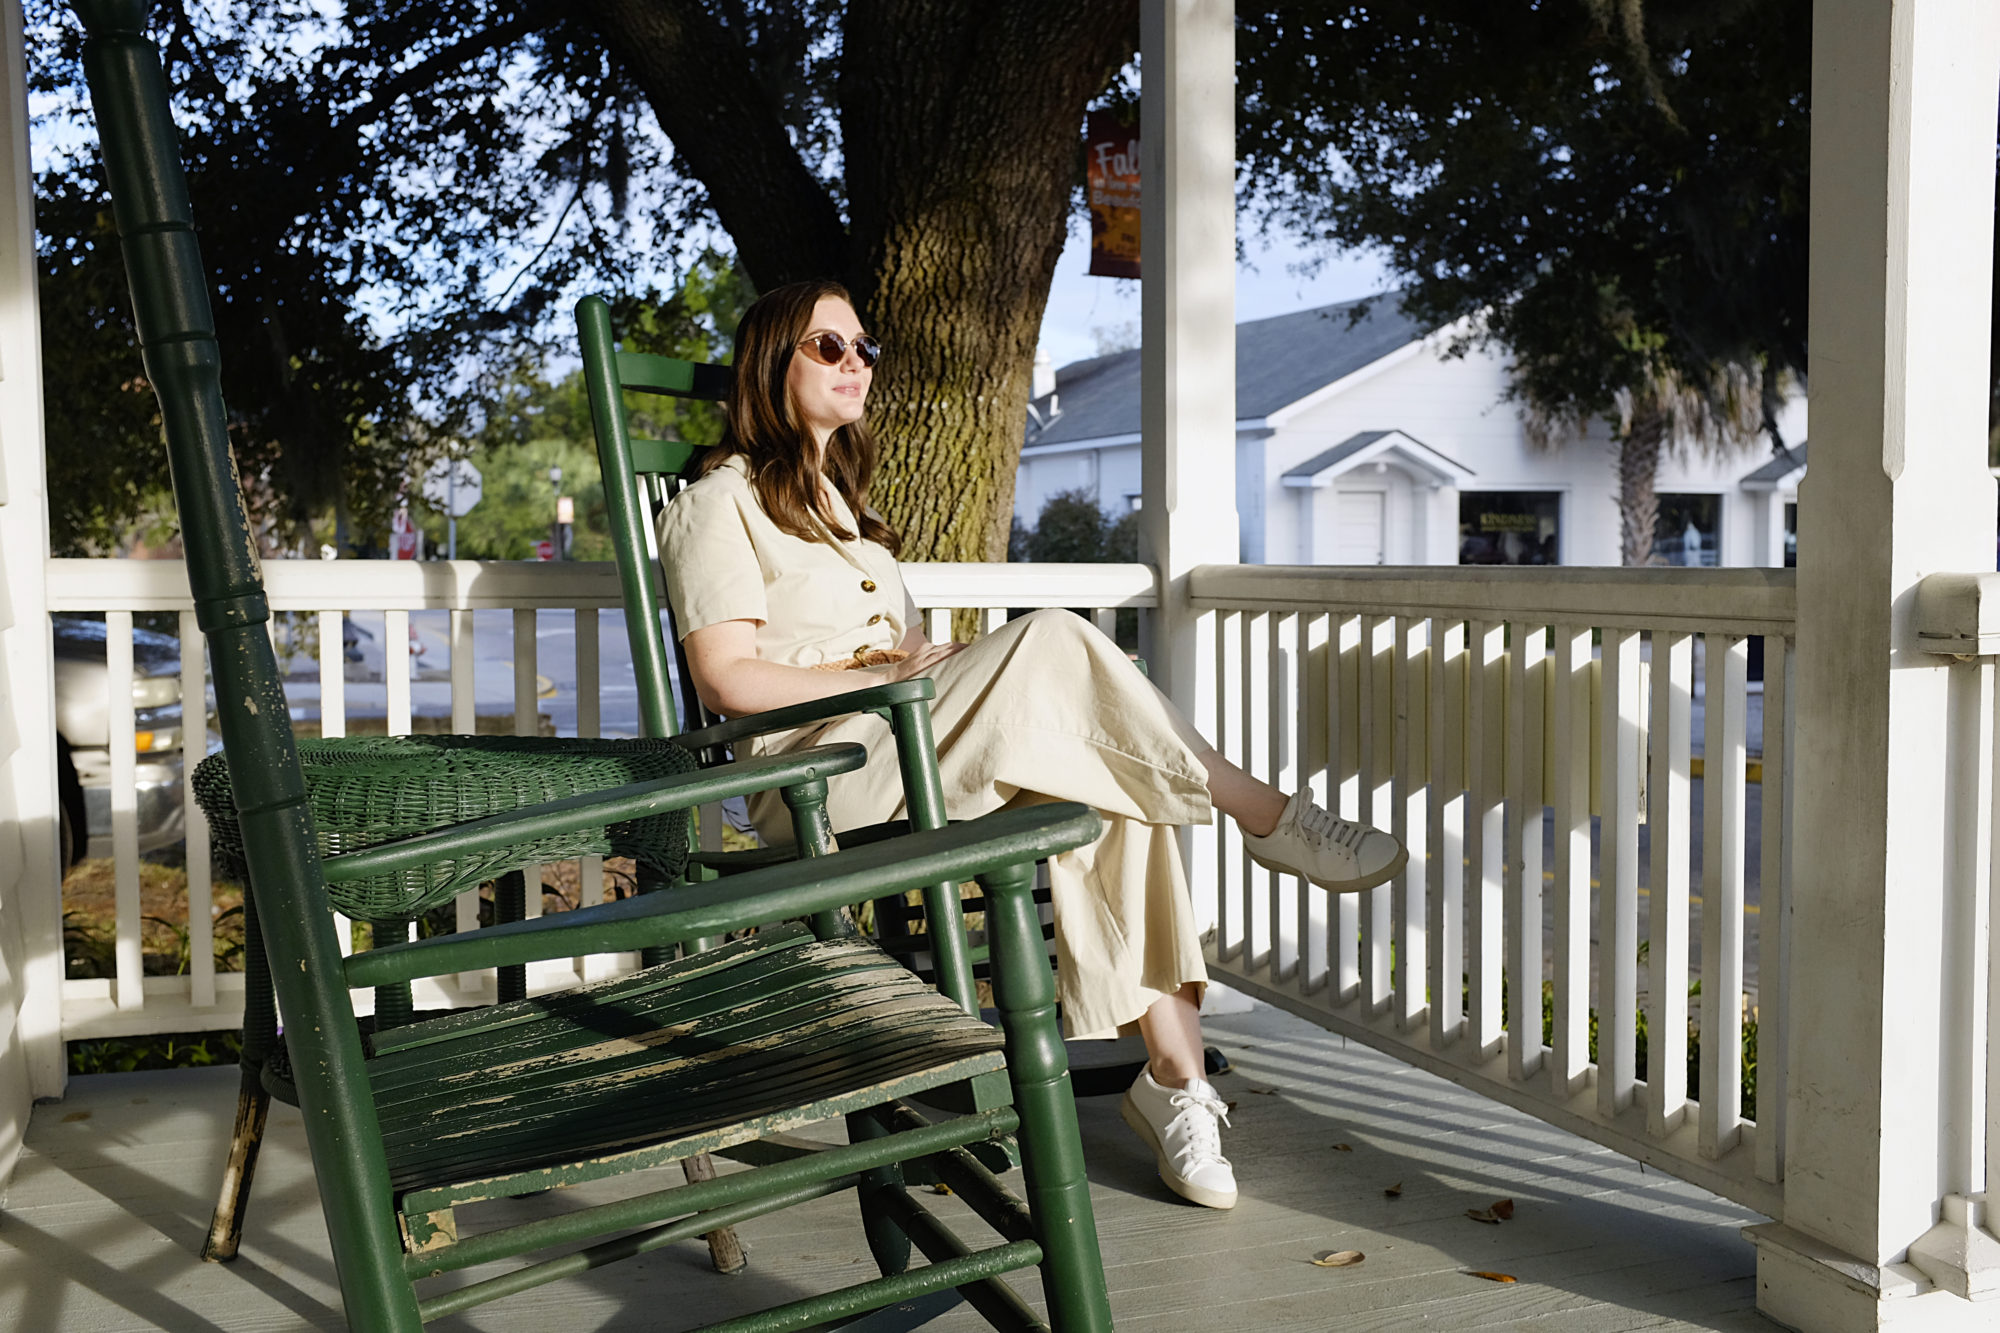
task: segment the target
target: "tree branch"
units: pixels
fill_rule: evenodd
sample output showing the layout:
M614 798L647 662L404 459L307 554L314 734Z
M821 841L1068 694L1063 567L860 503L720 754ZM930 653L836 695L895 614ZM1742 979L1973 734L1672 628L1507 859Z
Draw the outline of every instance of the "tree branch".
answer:
M691 0L586 0L582 12L648 98L657 120L707 192L718 218L735 242L739 261L760 290L806 277L845 276L849 259L846 231L835 203L799 156L772 96L758 77L741 42L702 5Z
M389 111L404 97L429 89L443 74L466 65L481 56L558 22L558 17L531 5L518 15L444 47L373 88L370 100L343 119L328 126L318 146L306 161L307 178L316 185L353 168L363 157L360 130Z

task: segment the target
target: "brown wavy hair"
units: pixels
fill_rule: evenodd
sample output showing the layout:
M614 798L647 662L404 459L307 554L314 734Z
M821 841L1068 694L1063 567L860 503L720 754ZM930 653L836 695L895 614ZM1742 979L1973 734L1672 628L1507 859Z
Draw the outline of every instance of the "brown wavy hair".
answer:
M831 297L853 304L845 288L832 280L811 280L778 287L755 301L741 317L736 334L733 383L726 401L723 439L701 459L697 475L705 475L737 453L746 457L751 483L764 510L779 529L804 540L819 540L814 519L839 540L855 540L826 510L813 460L817 451L809 427L800 419L786 385L789 366L810 326L817 302ZM822 469L857 519L861 537L899 553L902 538L868 508L869 490L878 460L876 443L864 420L840 426L827 441Z

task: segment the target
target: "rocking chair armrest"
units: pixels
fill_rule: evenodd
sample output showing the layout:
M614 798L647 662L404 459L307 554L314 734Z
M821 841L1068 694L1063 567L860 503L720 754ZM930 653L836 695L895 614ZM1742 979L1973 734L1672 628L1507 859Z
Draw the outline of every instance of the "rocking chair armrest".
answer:
M383 842L327 858L321 863L327 883L347 882L402 871L596 825L621 822L692 807L853 771L865 765L867 751L857 744L837 744L736 762L650 781L597 790L460 823L415 836Z
M894 706L931 700L936 690L929 678L919 677L851 691L812 701L725 720L705 728L679 734L674 740L694 751L859 712L884 712Z
M741 874L723 880L418 942L393 944L348 957L344 966L349 987L380 985L451 972L655 946L718 936L744 927L810 915L856 902L1034 861L1085 844L1097 836L1101 825L1095 811L1073 802L999 811L964 823ZM1004 925L991 936L995 949L1046 951L1039 931L1016 941Z

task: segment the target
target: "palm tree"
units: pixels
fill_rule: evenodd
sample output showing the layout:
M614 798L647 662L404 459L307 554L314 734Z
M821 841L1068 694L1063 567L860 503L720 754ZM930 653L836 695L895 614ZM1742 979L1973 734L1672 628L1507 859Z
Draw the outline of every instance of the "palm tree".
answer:
M1683 456L1690 451L1715 459L1751 447L1766 428L1763 366L1756 362L1715 362L1701 381L1691 381L1663 360L1648 359L1643 374L1614 393L1613 435L1619 446L1617 462L1622 564L1629 567L1658 564L1653 551L1658 517L1657 480L1661 464L1670 452ZM1590 422L1569 403L1550 403L1536 398L1524 382L1516 381L1524 425L1531 445L1554 451L1580 438Z

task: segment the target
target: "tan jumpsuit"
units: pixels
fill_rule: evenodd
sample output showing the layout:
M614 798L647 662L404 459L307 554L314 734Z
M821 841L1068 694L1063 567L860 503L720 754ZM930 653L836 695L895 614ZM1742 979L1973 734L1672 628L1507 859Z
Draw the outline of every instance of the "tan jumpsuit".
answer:
M1094 806L1106 822L1100 839L1050 862L1056 928L1058 997L1071 1035L1107 1037L1184 983L1206 981L1175 829L1212 818L1204 771L1185 725L1121 650L1086 621L1066 611L1044 610L1013 620L926 672L937 688L931 715L947 811L967 819L1010 805L1069 799ZM781 532L763 512L739 456L694 484L666 508L659 531L667 586L681 634L730 619L757 621L757 653L766 660L811 667L898 645L918 617L890 552L871 541L802 540ZM841 740L862 743L878 761L830 781L830 814L836 830L903 817L901 784L887 722L870 714L763 738L754 748L760 755ZM790 839L783 803L773 795L752 802L752 818L768 839ZM850 532L858 530L836 496L835 515Z

